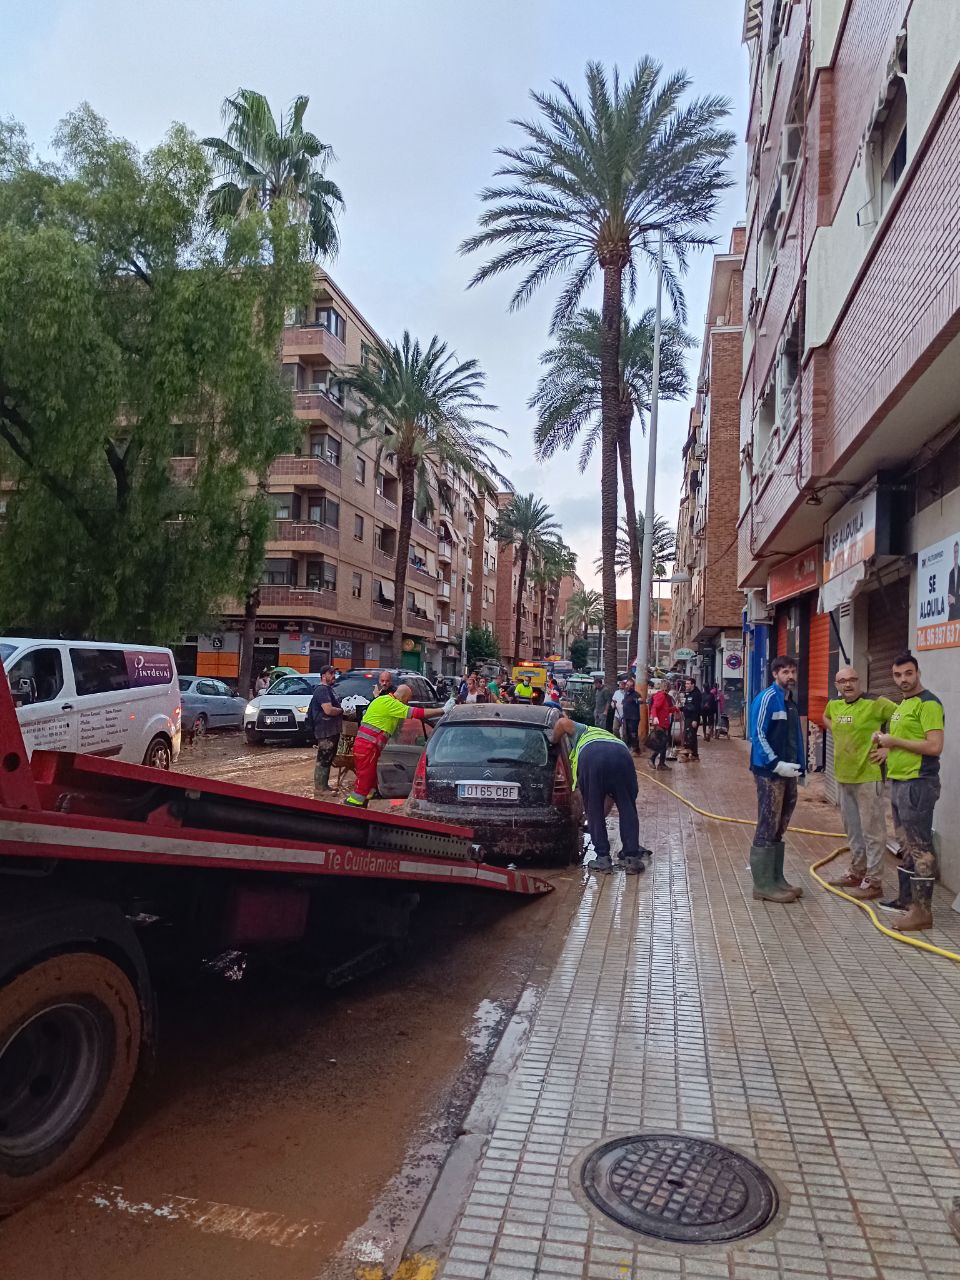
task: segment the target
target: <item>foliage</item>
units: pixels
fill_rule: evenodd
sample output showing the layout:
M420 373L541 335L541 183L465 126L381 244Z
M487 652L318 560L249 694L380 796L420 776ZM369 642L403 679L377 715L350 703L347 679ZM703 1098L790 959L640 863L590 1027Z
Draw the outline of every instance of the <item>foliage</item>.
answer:
M586 669L588 654L588 641L582 636L577 638L571 643L569 651L570 660L573 665L575 671L582 671Z
M604 621L603 598L601 593L593 589L582 588L572 593L566 608L565 617L569 625L581 631L584 637L589 629L602 627Z
M530 570L528 576L538 594L538 611L539 621L538 634L539 656L544 658L546 654L544 638L547 591L557 591L564 576L575 574L577 561L576 553L561 540L557 539L546 543Z
M673 527L664 517L657 515L654 520L653 539L653 578L665 578L667 574L667 566L673 560L675 553L675 532ZM625 577L630 571L630 546L626 521L623 519L619 522L615 556L617 578ZM638 542L642 543L645 523L643 514L638 512L636 524L636 534ZM600 572L600 557L595 562L595 571Z
M56 138L57 166L38 163L8 129L0 143L0 470L15 483L0 534L0 630L169 642L204 626L225 598L244 592L251 558L259 570L269 522L267 503L248 486L290 442L294 425L289 393L280 381L276 357L286 307L305 296L309 278L302 232L279 205L214 233L203 215L211 172L202 148L183 126L174 125L162 143L142 156L131 144L110 134L104 121L85 105L64 120ZM175 455L192 455L178 469L169 462Z
M500 645L495 634L482 626L471 625L467 630L466 645L467 669L471 670L478 664L487 660L499 661L501 657Z
M451 467L473 482L480 492L493 493L492 476L500 477L490 455L506 451L486 433L503 434L502 429L489 426L479 415L494 408L480 398L486 378L476 360L460 361L435 334L425 348L405 330L400 344L377 342L362 364L345 369L341 384L355 396L360 407L350 417L358 429L360 443L373 439L378 449L377 468L381 452L394 453L400 481L400 507L395 570L393 661L399 663L402 643L405 591L413 511L429 513L433 508L431 487L438 482L444 467Z
M501 546L507 544L514 548L514 562L518 568L518 582L515 600L515 619L513 657L514 662L520 661L521 643L522 608L527 579L528 561L542 558L548 548L559 539L559 528L547 504L530 493L526 495L513 494L506 506L501 509L494 534Z
M310 98L299 94L278 123L264 95L242 88L223 102L222 114L226 128L226 138L208 137L201 144L210 151L220 182L208 195L208 213L214 222L233 221L254 209L270 209L280 200L294 218L307 224L310 246L313 256L334 257L340 245L335 215L345 207L340 188L325 176L327 165L335 158L332 148L302 126Z

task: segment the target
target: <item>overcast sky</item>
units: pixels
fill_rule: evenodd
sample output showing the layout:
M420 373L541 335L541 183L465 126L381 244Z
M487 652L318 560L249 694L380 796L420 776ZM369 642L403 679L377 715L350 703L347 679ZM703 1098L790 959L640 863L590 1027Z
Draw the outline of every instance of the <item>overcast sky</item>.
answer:
M533 490L551 504L590 584L599 547L599 471L596 461L582 477L572 456L562 456L542 468L532 463L532 415L525 405L536 381L556 289L549 287L520 313L508 314L509 278L465 290L476 263L458 257L457 244L475 229L479 190L492 177L495 147L517 143L510 119L531 114L528 93L559 77L581 91L585 63L593 58L629 69L643 53L690 73L695 94L724 94L732 100L731 127L742 140L746 115L746 56L741 44L743 0L453 0L80 0L0 1L4 57L0 113L19 119L42 150L64 113L86 99L120 133L145 148L157 142L174 119L203 135L219 133L221 100L240 85L263 91L277 111L299 92L311 96L306 125L335 148L337 159L330 172L345 194L341 252L330 272L382 337L397 338L405 327L426 339L436 331L464 357L479 358L513 457L504 469L520 491ZM675 522L689 404L668 404L661 413L657 510ZM690 328L701 339L711 260L706 252L694 263L686 285ZM733 223L742 217L742 145L732 161L736 179L712 231L725 250ZM646 445L637 432L635 480L641 506L645 489ZM644 280L636 308L653 305L653 280ZM691 384L700 355L691 353ZM600 305L596 287L588 300Z

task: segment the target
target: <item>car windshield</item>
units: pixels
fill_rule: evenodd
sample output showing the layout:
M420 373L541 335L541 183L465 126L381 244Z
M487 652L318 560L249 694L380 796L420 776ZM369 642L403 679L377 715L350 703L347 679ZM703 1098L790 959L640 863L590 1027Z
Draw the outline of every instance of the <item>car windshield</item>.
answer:
M178 682L180 691L183 692L189 692L193 682L192 678L184 677L180 677Z
M542 727L484 723L454 723L438 727L430 745L428 758L432 765L515 763L530 767L545 767L548 762L548 745Z
M346 675L335 682L335 689L340 698L358 695L371 699L378 691L378 685L379 671L371 671L370 674Z
M312 694L319 681L319 677L294 677L286 676L277 681L269 688L269 696L286 696L304 694Z
M14 653L16 646L8 643L4 643L0 642L0 662L5 663L8 658Z

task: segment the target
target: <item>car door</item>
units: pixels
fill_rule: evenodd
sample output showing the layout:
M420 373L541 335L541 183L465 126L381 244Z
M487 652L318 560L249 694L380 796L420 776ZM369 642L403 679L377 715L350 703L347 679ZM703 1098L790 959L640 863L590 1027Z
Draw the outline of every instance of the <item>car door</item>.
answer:
M222 727L238 727L242 722L243 712L247 701L236 694L222 681L213 681L218 690L219 722Z
M378 765L378 789L384 798L405 798L409 795L418 763L426 745L427 733L425 722L418 718L408 717L399 726L381 753Z
M17 713L26 749L29 755L35 750L77 751L79 738L79 719L72 673L67 655L60 646L38 646L20 653L7 669L6 673L17 708Z

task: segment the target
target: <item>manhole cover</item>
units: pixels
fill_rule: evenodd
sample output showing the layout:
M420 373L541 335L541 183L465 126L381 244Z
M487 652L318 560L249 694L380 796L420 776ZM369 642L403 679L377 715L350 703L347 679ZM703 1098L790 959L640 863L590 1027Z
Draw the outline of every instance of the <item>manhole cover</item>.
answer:
M712 1244L732 1241L754 1234L768 1225L778 1212L779 1198L775 1185L764 1171L740 1153L708 1140L676 1134L643 1134L607 1142L587 1156L581 1171L581 1181L588 1198L600 1210L621 1225L642 1234L678 1244Z

